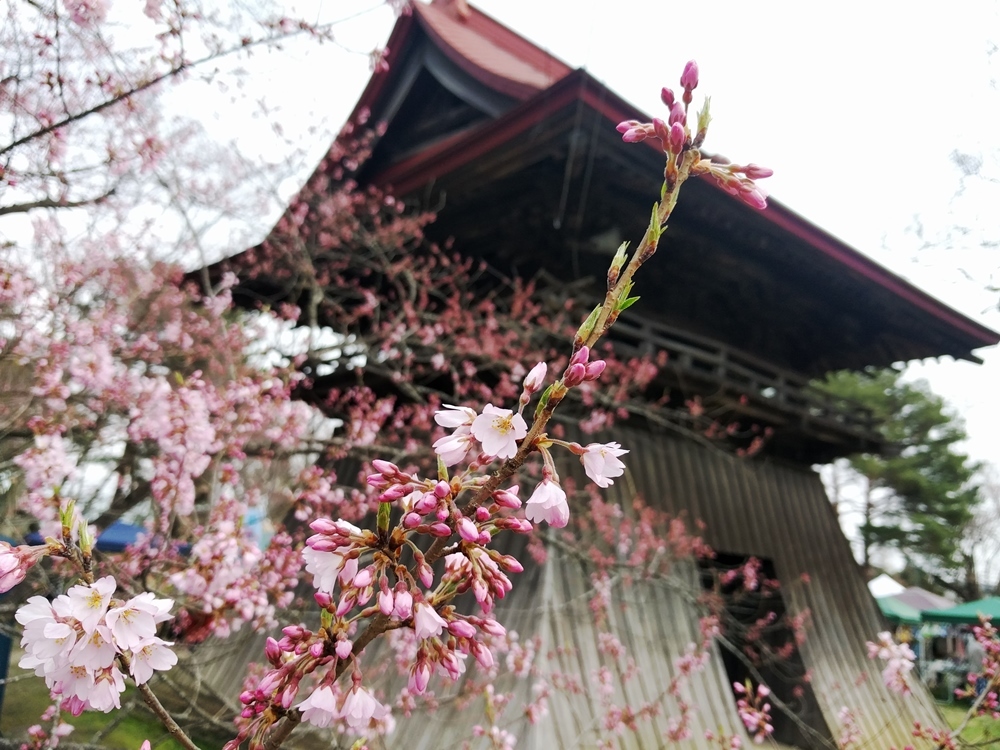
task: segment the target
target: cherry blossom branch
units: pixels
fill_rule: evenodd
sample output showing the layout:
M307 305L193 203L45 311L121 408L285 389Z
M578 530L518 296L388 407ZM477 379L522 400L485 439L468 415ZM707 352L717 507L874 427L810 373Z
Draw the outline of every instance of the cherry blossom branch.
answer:
M145 703L161 722L171 736L187 750L201 750L176 722L169 711L162 705L148 684L138 684L137 688Z
M0 148L0 156L8 153L19 147L50 134L55 131L103 111L148 90L165 81L207 64L255 47L277 44L283 41L306 33L323 34L336 22L312 28L297 28L288 32L256 39L245 39L238 45L222 51L212 53L190 62L184 62L112 96L92 106L61 118L10 142Z
M99 204L116 193L117 185L99 195L91 198L71 201L48 198L23 203L0 206L0 216L11 214L28 212L40 208L51 208L55 209L76 208L90 205Z

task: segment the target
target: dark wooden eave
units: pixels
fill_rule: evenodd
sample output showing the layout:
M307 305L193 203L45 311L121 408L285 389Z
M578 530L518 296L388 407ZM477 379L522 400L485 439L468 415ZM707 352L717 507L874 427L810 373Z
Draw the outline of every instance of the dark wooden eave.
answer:
M777 365L812 377L839 368L851 369L943 355L978 361L972 350L1000 342L1000 336L946 306L773 200L764 212L753 211L707 180L687 186L664 245L670 258L643 275L659 292L639 310L672 326L689 326L693 332L770 359ZM607 258L585 257L581 247L591 238L609 233L638 238L659 185L662 157L654 142L651 148L623 145L612 127L622 119L649 119L580 69L499 116L450 133L406 155L387 158L394 134L406 125L389 117L384 150L378 150L364 178L440 210L436 230L493 262L527 269L544 256L548 269L574 279L591 273L600 279Z

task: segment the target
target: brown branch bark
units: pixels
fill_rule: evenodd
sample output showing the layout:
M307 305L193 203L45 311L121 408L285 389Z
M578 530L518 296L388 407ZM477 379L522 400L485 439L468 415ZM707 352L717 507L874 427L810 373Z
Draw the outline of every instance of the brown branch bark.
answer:
M48 198L22 203L0 206L0 216L18 213L24 213L41 208L73 208L100 203L114 194L117 186L100 195L90 198L72 201Z

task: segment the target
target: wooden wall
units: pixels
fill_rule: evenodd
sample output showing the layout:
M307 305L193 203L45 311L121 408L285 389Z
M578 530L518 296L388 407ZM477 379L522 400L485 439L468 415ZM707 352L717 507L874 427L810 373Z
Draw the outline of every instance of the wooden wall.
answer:
M814 691L831 734L839 736L838 713L843 705L860 710L860 725L870 748L910 745L913 720L940 723L929 695L918 687L916 695L903 699L883 688L879 665L866 659L865 643L885 627L815 471L764 459L739 459L677 435L618 428L614 437L632 451L627 457L628 472L605 495L627 507L637 492L655 508L706 522L705 541L721 552L755 555L773 560L786 604L793 613L808 608L812 614L808 639L800 651L806 667L812 671ZM532 565L516 579L513 593L498 606L498 619L525 640L537 634L543 644L536 664L543 673L559 672L575 676L584 690L573 697L556 690L549 700L549 716L533 726L510 710L508 727L519 739L519 748L592 747L602 717L593 676L600 663L596 655L598 634L587 606L592 594L585 566L554 549L544 565ZM678 573L689 585L671 588L662 581L615 588L615 600L613 629L642 669L615 701L635 706L654 700L662 701L664 711L637 734L625 733L619 739L621 748L661 748L669 717L676 714L675 703L663 694L686 645L697 638L697 612L689 596L699 586L693 564ZM471 737L470 726L484 720L480 703L469 706L447 702L447 686L435 678L443 704L434 716L400 721L384 746L417 750L455 747ZM686 693L695 706L692 740L682 746L709 749L705 730L744 733L721 657L717 650L705 671L693 678ZM203 681L226 690L243 675L237 659L223 659L202 669ZM527 699L536 677L503 684ZM261 646L248 644L239 654L244 659ZM744 747L753 742L744 734Z

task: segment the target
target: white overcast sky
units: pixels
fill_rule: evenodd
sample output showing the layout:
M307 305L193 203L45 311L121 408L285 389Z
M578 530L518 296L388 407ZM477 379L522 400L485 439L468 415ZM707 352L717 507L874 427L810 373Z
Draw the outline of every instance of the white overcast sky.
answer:
M971 317L999 329L1000 316L994 309L1000 293L988 288L1000 279L1000 230L1000 94L994 77L1000 78L1000 54L990 55L1000 38L998 6L990 2L957 2L948 13L941 4L845 1L833 4L794 2L593 2L561 0L482 0L475 5L575 67L584 67L628 100L650 113L659 112L659 87L674 84L686 60L699 60L703 93L712 95L714 120L706 147L740 161L752 161L772 167L777 174L765 182L769 191L787 206ZM369 76L365 53L386 42L395 18L378 0L298 1L298 10L308 17L328 19L359 15L337 26L338 45L292 47L279 54L258 55L251 61L252 83L289 135L310 147L311 168L329 144L307 127L336 131L351 110ZM943 360L911 367L914 376L926 377L966 420L970 452L976 459L1000 462L1000 351L984 351L985 366ZM211 119L220 137L238 136L246 148L277 157L269 131L245 116L220 113ZM982 160L983 179L963 177L950 156L955 150Z

